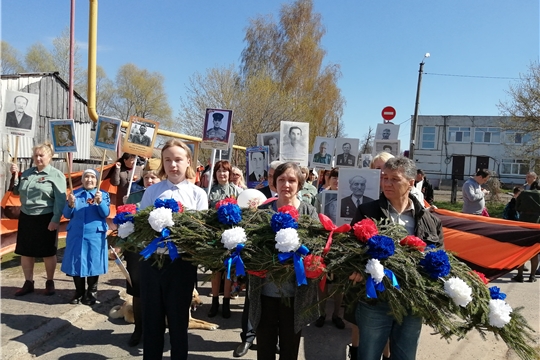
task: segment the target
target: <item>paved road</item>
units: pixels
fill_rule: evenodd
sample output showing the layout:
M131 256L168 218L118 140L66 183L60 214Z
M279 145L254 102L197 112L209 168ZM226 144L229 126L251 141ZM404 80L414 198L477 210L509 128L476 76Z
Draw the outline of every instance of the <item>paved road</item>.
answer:
M66 304L73 292L72 280L58 271L56 280L57 292L54 296L46 297L41 292L44 287L45 279L44 273L38 271L36 277L36 292L17 299L12 295L23 282L20 267L1 269L1 333L2 359L60 359L65 360L142 359L142 348L129 348L126 344L134 327L120 319L109 319L107 315L111 307L122 302L121 297L125 297L124 280L115 265L111 262L109 274L100 277L99 294L100 303L92 307ZM213 359L232 359L232 352L239 341L239 328L243 297L232 301L232 317L226 320L219 317L208 319L206 313L209 307L209 284L200 281L200 291L206 304L195 313L195 317L218 323L221 328L215 331L194 330L189 332L190 359L202 360ZM418 360L437 359L457 359L492 360L517 359L516 355L507 351L506 345L490 336L484 341L474 332L468 339L449 343L430 333L430 328L424 327L420 341ZM303 332L299 359L317 360L322 359L346 360L346 346L350 341L350 327L340 331L328 320L324 328L306 327ZM493 282L509 295L507 300L512 307L525 306L524 313L535 330L538 340L540 305L540 282L518 284L510 281L511 273ZM256 359L256 351L250 351L243 359ZM164 360L170 357L169 345L165 347ZM329 315L332 304L330 299L327 305ZM204 275L200 274L201 281Z

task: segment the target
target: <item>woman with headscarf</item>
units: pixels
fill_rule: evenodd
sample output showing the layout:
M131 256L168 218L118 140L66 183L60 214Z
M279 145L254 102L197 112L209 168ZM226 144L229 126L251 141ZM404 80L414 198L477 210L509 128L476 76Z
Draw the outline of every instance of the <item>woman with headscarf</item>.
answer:
M66 246L61 268L63 272L72 277L75 285L75 292L70 301L71 304L77 304L94 305L97 299L97 284L99 276L108 272L108 246L106 238L108 228L106 220L110 212L110 199L108 193L97 189L98 173L93 169L86 169L82 176L82 187L69 194L67 202L63 210L64 217L70 219L67 230Z

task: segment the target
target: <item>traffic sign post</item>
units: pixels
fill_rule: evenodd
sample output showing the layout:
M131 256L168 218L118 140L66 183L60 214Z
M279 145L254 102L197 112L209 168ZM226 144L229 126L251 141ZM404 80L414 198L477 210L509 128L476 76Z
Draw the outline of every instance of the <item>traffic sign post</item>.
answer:
M394 118L396 114L396 110L392 107L390 106L386 106L388 107L383 108L381 115L385 121L390 121Z

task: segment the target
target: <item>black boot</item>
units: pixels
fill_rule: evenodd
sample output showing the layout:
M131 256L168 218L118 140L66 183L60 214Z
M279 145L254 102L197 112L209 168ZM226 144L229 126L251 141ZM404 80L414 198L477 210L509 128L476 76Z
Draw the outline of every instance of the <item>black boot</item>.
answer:
M82 299L85 294L85 281L86 281L84 277L77 276L73 276L73 280L75 285L75 292L73 296L69 302L71 304L79 304L82 300Z
M230 298L225 298L223 299L222 312L222 317L227 319L231 317L230 304Z
M208 313L208 317L210 317L211 318L216 316L218 312L219 306L219 296L214 296L213 295L211 308Z
M354 347L351 345L349 345L349 359L353 360L357 360L358 348L359 347Z
M96 303L97 299L97 288L98 276L89 276L91 277L87 277L87 283L88 287L84 296L82 302L85 305L93 305Z
M141 301L140 297L136 297L134 296L132 301L133 303L133 311L135 322L135 326L134 331L131 336L129 340L128 345L131 347L137 346L140 342L142 337L142 312Z

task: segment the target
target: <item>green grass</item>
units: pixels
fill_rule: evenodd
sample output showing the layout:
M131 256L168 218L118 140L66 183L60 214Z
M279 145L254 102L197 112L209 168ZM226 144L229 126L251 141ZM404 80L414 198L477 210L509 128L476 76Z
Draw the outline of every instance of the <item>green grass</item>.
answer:
M494 202L487 202L486 205L488 212L491 217L502 218L503 211L506 203ZM454 204L450 203L452 202L437 201L436 200L435 205L439 208L457 212L461 212L463 204L464 203L458 202Z

